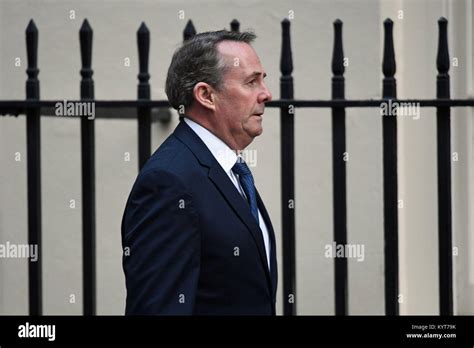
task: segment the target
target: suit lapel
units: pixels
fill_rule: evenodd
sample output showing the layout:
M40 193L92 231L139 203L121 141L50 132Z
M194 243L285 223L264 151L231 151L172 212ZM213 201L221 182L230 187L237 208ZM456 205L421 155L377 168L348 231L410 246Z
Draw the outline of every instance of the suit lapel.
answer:
M233 184L227 175L218 163L212 167L209 172L209 177L214 183L229 204L242 221L247 227L257 245L261 260L265 267L268 273L268 266L262 233L255 219L252 215L248 205Z
M276 294L278 279L278 274L276 258L276 243L274 230L268 213L262 200L256 188L257 197L257 201L260 212L264 218L269 235L270 241L270 269L273 291L274 302L276 300Z
M240 219L246 226L257 246L261 262L263 263L268 284L273 296L274 285L272 279L268 266L262 232L255 219L252 215L248 205L233 184L228 176L206 146L199 137L184 121L180 121L173 134L181 140L194 154L202 165L209 167L209 171L208 176L221 193L229 205ZM259 208L261 205L263 208L260 212L265 215L266 221L269 221L268 215L257 192ZM274 268L270 262L270 269ZM267 222L267 227L272 225Z

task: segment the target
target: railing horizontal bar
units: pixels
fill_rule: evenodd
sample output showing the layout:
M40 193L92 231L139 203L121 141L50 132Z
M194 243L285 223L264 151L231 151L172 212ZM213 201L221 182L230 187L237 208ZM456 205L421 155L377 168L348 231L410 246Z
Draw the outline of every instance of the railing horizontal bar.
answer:
M283 107L291 105L295 107L368 107L380 107L381 103L387 103L387 99L353 100L309 100L281 99L266 103L266 107ZM170 107L169 102L164 100L94 100L94 108L120 108L127 107L131 108L142 107ZM41 101L11 100L0 101L0 114L6 113L10 114L14 113L23 114L26 107L31 107L54 108L57 102L61 103L64 101L45 100ZM438 107L442 106L463 107L470 107L474 106L474 99L392 99L392 103L418 103L420 107ZM68 100L68 102L76 103L81 103L85 101L75 100Z
M295 107L372 107L379 107L383 103L388 103L387 99L356 100L355 100L344 99L346 100L276 100L266 103L266 107L284 107L292 104ZM474 99L395 99L391 99L392 105L395 103L419 103L419 107L433 107L442 106L465 107L470 107L474 106Z
M137 107L130 107L127 106L123 107L118 107L96 108L94 118L107 119L125 119L136 120L138 114ZM167 107L155 107L151 108L151 116L152 122L160 121L161 122L168 122L172 117L170 108L166 106ZM61 117L65 119L78 119L78 117L66 116L57 116L53 107L42 107L40 109L42 117ZM6 112L3 116L10 115L24 115L23 111L16 109L12 109L2 110L0 106L0 112Z

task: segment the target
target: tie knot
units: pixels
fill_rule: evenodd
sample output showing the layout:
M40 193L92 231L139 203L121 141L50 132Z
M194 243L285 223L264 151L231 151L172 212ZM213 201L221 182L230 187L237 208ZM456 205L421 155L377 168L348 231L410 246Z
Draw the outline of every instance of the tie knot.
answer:
M243 159L239 157L237 160L237 161L232 168L233 172L239 175L244 176L251 175L251 172L249 168Z

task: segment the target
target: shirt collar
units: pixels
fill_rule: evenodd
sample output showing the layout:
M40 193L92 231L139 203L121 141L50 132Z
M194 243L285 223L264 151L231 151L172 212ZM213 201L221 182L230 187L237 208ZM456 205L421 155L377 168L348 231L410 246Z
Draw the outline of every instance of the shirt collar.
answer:
M238 157L236 153L226 144L219 138L207 129L196 122L184 116L184 120L190 127L200 138L205 144L215 158L224 170L225 172L229 172L236 162Z

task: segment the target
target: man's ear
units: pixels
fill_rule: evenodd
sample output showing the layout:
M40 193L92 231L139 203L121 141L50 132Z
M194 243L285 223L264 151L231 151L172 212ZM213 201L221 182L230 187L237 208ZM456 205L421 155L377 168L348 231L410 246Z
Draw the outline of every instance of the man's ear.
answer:
M209 109L215 110L215 90L208 84L204 82L199 82L194 86L193 91L195 102L199 103L202 106Z

